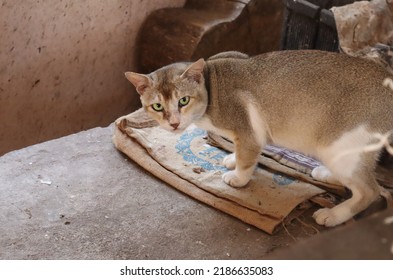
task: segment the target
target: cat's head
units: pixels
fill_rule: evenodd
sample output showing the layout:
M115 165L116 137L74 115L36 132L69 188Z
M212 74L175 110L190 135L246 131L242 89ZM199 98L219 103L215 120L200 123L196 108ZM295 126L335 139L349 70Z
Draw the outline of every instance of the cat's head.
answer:
M130 72L125 73L126 77L135 87L140 96L142 104L148 115L159 123L161 127L169 131L176 132L181 132L205 113L208 101L203 72L205 61L201 59L193 63L178 63L167 66L157 70L147 75Z

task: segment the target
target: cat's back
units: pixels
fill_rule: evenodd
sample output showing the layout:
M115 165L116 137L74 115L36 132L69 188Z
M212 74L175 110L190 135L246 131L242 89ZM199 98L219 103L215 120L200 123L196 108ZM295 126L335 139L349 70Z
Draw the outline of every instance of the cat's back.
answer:
M312 50L303 50L301 51L286 51L269 53L254 57L250 61L250 67L255 74L255 80L260 88L265 88L264 94L268 94L269 90L276 93L280 92L285 95L287 94L286 98L295 99L303 98L311 102L315 100L322 101L328 105L336 104L340 101L348 106L353 106L359 108L365 104L372 106L380 106L388 108L393 106L393 91L383 86L384 79L392 76L382 66L370 60L352 57L344 54Z
M279 95L291 92L293 94L285 98L302 98L335 99L339 98L343 100L363 102L372 97L381 99L393 104L393 92L382 85L384 79L391 76L383 67L372 61L364 59L351 57L344 54L313 50L296 50L294 51L280 51L263 54L246 59L218 59L209 63L216 80L226 90L237 88L248 90L258 93Z
M239 95L239 92L249 92L245 99L253 98L256 104L262 104L261 110L271 119L280 119L288 115L305 123L307 118L311 115L325 120L324 122L355 124L359 122L366 121L379 125L383 123L387 126L393 124L393 91L383 86L383 80L391 75L381 66L374 62L365 59L355 58L342 54L311 50L300 50L296 51L283 51L267 53L246 59L225 59L213 61L214 74L219 90L222 94L220 98L229 104L238 98L230 94Z
M289 77L295 76L311 78L324 77L324 80L334 77L340 77L340 80L353 80L358 81L362 78L367 78L368 81L376 79L379 80L383 77L390 75L383 67L370 60L348 56L344 54L338 53L315 50L290 50L286 51L280 51L263 54L250 58L250 67L257 73L261 71L265 73L267 72L272 75L276 74L279 75L285 74Z
M329 83L345 85L351 85L355 83L367 87L372 86L376 86L380 87L384 78L391 76L383 67L372 61L360 58L352 57L344 54L315 50L289 50L287 51L279 51L261 54L247 59L232 58L218 59L210 62L210 68L214 70L218 77L222 79L235 80L239 83L243 81L247 84L265 84L278 79L282 82L285 81L292 84L301 83L306 85L311 84L316 88L320 85Z

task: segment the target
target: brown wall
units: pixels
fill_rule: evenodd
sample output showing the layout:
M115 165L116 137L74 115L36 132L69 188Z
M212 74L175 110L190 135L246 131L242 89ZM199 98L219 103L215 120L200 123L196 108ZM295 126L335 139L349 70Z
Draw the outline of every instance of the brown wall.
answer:
M137 33L143 21L150 12L159 8L182 6L185 0L110 0L88 0L84 1L68 0L0 0L0 155L9 151L97 126L106 126L119 116L131 111L138 106L138 98L132 87L125 79L123 73L128 70L135 70L135 62L134 52Z

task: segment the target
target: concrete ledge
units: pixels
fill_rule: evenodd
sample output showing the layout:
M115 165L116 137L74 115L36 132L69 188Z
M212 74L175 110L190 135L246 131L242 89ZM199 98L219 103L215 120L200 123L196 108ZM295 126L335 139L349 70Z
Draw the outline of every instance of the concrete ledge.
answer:
M282 230L276 236L270 236L231 217L196 201L180 193L148 174L116 150L111 142L112 127L93 129L12 152L0 157L0 225L0 259L258 259L275 249L294 243L292 237ZM308 236L295 225L288 229L301 238Z
M310 238L317 233L315 225L308 219L310 215L298 217L293 223L271 236L234 218L196 201L177 191L149 174L116 150L111 141L112 127L93 129L12 152L0 157L0 259L250 259L273 258L285 259L342 258L386 258L390 256L391 237L381 236L387 232L380 230L380 223L387 213L380 213L368 223L368 219ZM381 245L368 250L367 244Z

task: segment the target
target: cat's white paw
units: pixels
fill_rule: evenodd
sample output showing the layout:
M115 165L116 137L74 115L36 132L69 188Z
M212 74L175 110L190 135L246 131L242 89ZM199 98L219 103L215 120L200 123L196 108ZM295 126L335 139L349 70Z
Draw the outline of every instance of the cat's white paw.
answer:
M250 178L243 177L237 176L235 171L230 171L223 174L222 178L226 184L227 184L233 187L242 187L246 185L249 182Z
M337 225L341 224L351 218L346 215L343 214L345 213L340 213L339 208L333 207L335 208L328 209L330 208L323 208L316 211L313 215L313 217L315 220L319 225L323 225L327 227L333 227Z
M330 171L329 169L328 169L324 166L318 166L312 170L311 175L314 179L319 181L334 184L340 184L340 182L336 179L334 177Z
M236 165L236 157L235 153L231 153L233 154L230 154L224 157L223 161L223 165L228 169L232 170L235 169Z

